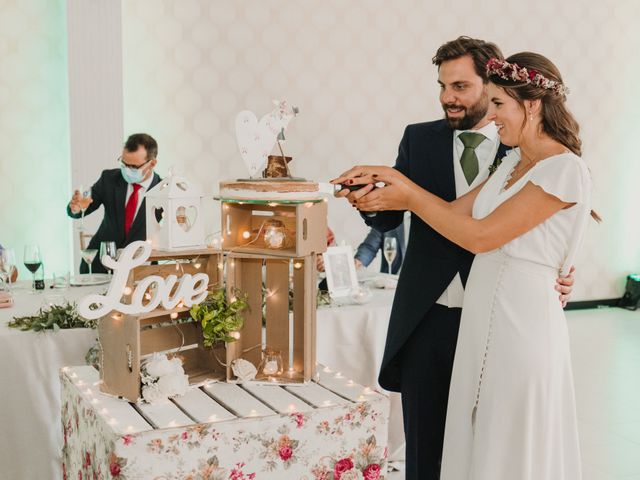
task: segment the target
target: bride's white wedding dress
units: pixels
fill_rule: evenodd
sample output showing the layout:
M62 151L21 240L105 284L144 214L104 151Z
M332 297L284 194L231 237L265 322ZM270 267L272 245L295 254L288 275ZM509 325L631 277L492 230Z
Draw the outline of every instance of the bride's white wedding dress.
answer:
M520 157L519 150L513 149L479 192L473 208L473 218L484 218L530 182L564 201L577 204L560 211L530 231L494 251L476 256L467 283L449 397L441 475L441 480L580 480L581 468L568 333L563 310L554 287L559 273L569 270L589 217L591 197L590 175L583 161L572 153L556 155L541 161L505 191L505 186Z

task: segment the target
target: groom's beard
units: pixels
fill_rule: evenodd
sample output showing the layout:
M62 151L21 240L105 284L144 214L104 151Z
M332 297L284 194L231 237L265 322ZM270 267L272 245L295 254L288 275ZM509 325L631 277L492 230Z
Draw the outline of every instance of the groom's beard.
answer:
M456 130L468 130L473 128L477 124L486 116L488 108L488 99L485 93L483 93L479 101L467 108L463 107L462 105L452 104L443 104L442 106L445 113L445 118L450 128ZM463 117L455 118L450 118L447 114L447 108L464 108L465 114Z

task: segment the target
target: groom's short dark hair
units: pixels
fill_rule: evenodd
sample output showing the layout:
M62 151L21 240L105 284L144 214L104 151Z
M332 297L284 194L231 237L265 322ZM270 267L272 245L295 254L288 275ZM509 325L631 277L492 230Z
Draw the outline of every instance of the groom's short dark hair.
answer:
M435 55L432 59L433 64L439 67L443 62L456 59L468 55L471 57L474 63L476 73L482 78L485 83L487 82L486 67L487 62L492 58L504 58L502 53L496 44L482 40L472 38L465 36L461 36L456 39L448 42L439 47Z

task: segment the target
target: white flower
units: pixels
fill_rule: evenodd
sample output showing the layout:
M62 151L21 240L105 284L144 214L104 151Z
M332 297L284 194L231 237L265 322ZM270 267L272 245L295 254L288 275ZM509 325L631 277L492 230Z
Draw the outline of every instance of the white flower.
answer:
M169 397L185 395L189 385L187 376L183 374L171 374L160 377L156 385L157 385L161 393Z
M159 354L155 353L152 358L145 363L145 367L148 375L157 378L166 375L174 373L176 369L174 363L168 359L165 354Z
M355 468L352 469L347 471L341 474L340 479L343 480L365 480L361 471Z
M167 400L167 396L162 393L159 388L157 384L151 384L153 385L144 386L142 389L142 396L145 401L149 403L158 403Z
M250 362L246 360L242 359L235 359L232 364L232 370L234 374L241 382L253 380L257 374L257 370L255 366Z
M182 374L186 373L184 371L183 364L181 359L177 357L175 357L168 361L172 364L173 368L174 369L172 373L177 374Z

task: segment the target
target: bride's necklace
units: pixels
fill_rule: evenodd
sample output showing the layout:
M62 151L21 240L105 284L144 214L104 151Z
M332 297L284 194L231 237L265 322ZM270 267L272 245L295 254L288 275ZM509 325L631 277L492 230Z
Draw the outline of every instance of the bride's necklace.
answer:
M511 172L507 177L504 185L503 190L507 190L514 184L537 163L537 162L521 154L521 158L518 162L513 168ZM524 159L527 158L527 161Z

